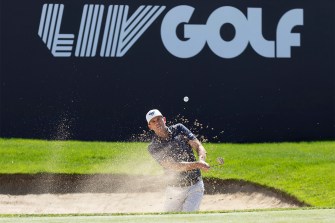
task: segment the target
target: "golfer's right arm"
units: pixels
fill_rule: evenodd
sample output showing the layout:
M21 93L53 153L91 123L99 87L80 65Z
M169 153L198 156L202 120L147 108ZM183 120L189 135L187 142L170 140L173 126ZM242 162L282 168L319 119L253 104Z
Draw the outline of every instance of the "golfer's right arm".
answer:
M210 168L209 164L203 161L185 162L175 162L174 160L170 159L166 160L164 160L159 163L164 167L164 168L176 171L187 171L197 169L203 170L204 171L208 171Z

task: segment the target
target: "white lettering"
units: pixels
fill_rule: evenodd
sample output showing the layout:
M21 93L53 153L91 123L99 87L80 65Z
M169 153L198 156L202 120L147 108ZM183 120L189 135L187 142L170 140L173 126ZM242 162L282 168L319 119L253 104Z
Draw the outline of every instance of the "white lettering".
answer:
M44 4L43 7L40 22L38 34L42 39L42 40L47 46L51 51L52 55L56 57L67 57L71 56L72 49L74 36L73 34L60 34L60 28L63 14L64 6L63 4Z
M178 25L184 23L188 23L193 13L194 8L189 6L178 6L168 12L165 16L162 22L161 31L161 35L162 41L168 51L172 54L177 57L184 58L189 58L194 56L198 54L203 48L206 42L206 38L203 34L205 30L205 26L197 25L184 25L184 37L188 39L188 40L183 41L178 38L176 33Z
M176 6L167 13L163 20L161 28L161 35L162 41L167 50L173 55L180 58L189 58L199 54L207 42L210 49L218 56L224 58L234 58L240 55L245 50L249 43L254 50L261 56L271 58L275 57L275 41L271 41L264 39L262 32L262 8L248 8L248 18L239 10L230 6L224 6L219 8L212 12L208 19L206 24L188 24L194 10L193 6ZM277 43L276 47L277 53L277 57L291 57L291 46L300 46L300 35L291 33L292 28L298 25L303 25L303 9L294 9L284 14L280 20L277 29ZM221 27L226 24L231 24L235 30L235 35L233 39L229 41L224 40L221 36L220 31ZM177 37L176 30L179 25L183 25L184 29L184 38L189 39L185 41L181 40Z
M300 33L291 33L294 27L303 25L303 9L292 9L285 13L280 19L277 26L275 40L266 40L263 35L262 26L262 8L247 8L247 17L237 8L230 6L219 7L210 14L205 24L189 24L195 8L187 5L180 5L171 9L163 18L160 32L163 45L173 55L180 58L190 58L198 55L207 44L213 53L222 58L230 59L241 55L249 45L261 56L269 58L290 58L292 47L300 46ZM75 57L96 57L97 46L101 45L100 52L100 57L123 57L128 51L165 9L165 6L142 5L128 18L129 5L112 5L108 7L105 25L102 35L102 44L98 43L101 32L102 20L104 13L104 5L84 5L75 52ZM38 34L51 52L54 57L70 57L72 53L75 34L61 34L60 31L64 8L64 4L43 4ZM228 24L233 26L235 33L231 40L225 40L221 35L221 27ZM184 34L179 39L177 31L181 27Z
M220 57L225 58L233 58L238 56L244 51L247 46L248 42L248 37L247 20L243 13L237 9L229 6L225 6L217 9L210 15L207 21L207 32L205 33L207 36L207 42L210 48L214 53ZM226 41L221 38L220 32L220 28L227 23L232 24L235 29L235 34L234 38L230 41Z
M299 25L303 25L303 10L301 9L293 9L284 14L280 20L277 29L277 57L284 58L290 58L291 56L291 46L300 46L300 34L295 33L291 33L292 29L296 26Z
M275 42L273 41L269 41L264 39L262 32L262 9L258 8L248 8L248 22L250 29L249 34L250 44L255 51L260 55L264 57L272 58L275 57Z

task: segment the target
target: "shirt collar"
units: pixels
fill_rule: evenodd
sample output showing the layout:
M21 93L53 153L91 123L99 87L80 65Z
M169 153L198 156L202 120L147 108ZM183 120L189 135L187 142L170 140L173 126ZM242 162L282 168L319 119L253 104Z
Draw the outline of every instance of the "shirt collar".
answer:
M167 127L168 135L169 135L168 138L162 138L155 134L154 133L154 137L153 137L155 141L161 142L165 142L171 140L172 138L172 132L171 127Z

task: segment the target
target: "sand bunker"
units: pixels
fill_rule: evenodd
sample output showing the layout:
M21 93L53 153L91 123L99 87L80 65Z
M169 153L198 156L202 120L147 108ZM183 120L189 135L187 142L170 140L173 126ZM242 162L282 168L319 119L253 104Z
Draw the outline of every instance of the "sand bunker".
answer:
M15 214L78 213L123 213L146 212L158 212L163 211L164 195L164 191L159 177L141 177L113 175L42 175L38 176L34 175L0 175L1 184L0 193L0 213ZM279 208L300 207L305 205L293 198L281 192L268 188L242 181L204 179L206 191L200 210L204 211L227 210L236 210L266 208Z

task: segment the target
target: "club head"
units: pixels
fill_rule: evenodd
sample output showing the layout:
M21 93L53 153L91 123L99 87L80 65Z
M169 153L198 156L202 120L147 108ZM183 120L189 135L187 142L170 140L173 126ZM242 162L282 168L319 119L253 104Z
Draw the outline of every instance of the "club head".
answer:
M224 159L222 157L218 157L216 160L219 165L225 164L224 163Z

